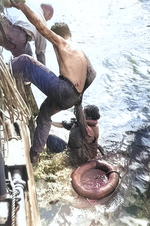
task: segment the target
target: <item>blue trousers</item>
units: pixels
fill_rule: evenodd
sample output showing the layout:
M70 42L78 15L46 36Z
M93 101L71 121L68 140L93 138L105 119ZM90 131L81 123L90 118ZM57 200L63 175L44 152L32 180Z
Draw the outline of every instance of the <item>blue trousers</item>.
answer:
M67 147L67 143L62 139L54 135L51 135L51 133L48 137L47 141L46 145L47 143L47 148L49 149L51 153L59 153L64 151Z
M41 106L37 120L37 126L35 130L32 148L32 150L41 153L46 143L49 133L51 126L51 116L62 110L65 110L75 105L76 101L80 98L81 94L77 92L74 86L69 80L62 76L57 77L56 75L42 64L31 57L24 54L18 57L17 57L12 60L12 68L13 74L16 79L22 77L23 81L32 83L42 91L47 97Z

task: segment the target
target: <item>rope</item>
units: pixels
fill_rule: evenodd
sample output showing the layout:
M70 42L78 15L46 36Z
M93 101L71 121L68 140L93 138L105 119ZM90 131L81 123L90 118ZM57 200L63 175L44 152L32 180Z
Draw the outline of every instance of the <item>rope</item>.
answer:
M31 116L31 113L29 109L19 92L16 86L15 81L11 75L8 69L8 68L0 55L0 89L2 89L3 95L3 103L5 107L6 110L8 111L11 122L12 123L14 123L14 116L16 116L16 118L27 123ZM1 111L2 113L2 110Z
M11 216L11 226L15 226L16 225L16 221L15 223L16 220L15 217L16 219L15 214L15 203L16 191L14 187L13 186L12 195L12 203Z
M120 173L115 170L111 170L113 171L108 171L108 172L104 174L106 175L111 173L115 173L118 174L118 177L121 178L120 175Z

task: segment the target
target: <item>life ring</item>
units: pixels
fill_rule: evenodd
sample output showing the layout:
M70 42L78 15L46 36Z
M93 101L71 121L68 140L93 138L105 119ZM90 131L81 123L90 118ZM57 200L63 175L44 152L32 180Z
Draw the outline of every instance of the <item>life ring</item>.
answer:
M105 161L96 160L92 160L82 165L76 169L75 169L71 175L72 181L72 185L77 194L85 198L93 199L96 200L101 199L108 196L114 191L117 186L119 182L119 174L112 165L109 164Z

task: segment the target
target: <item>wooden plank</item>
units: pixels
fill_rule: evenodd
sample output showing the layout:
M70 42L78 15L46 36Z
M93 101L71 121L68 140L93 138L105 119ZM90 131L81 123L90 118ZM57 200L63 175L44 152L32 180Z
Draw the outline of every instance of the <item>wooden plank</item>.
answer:
M24 145L25 157L26 161L26 165L28 178L28 182L29 198L31 211L31 215L32 219L31 220L31 224L27 226L41 226L40 217L40 216L37 199L35 183L34 178L33 170L32 165L30 161L29 155L30 147L30 134L27 126L23 121L18 123L21 129L21 134Z

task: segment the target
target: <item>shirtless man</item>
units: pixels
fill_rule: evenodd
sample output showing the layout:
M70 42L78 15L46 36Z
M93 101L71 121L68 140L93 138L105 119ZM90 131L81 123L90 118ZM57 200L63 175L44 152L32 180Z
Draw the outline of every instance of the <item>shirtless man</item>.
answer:
M82 97L83 93L87 87L91 84L94 79L96 74L89 60L81 50L76 49L71 45L70 40L64 38L71 38L67 36L63 37L48 29L37 16L25 3L15 4L15 0L11 0L12 6L13 6L21 10L25 14L28 19L44 37L52 43L57 59L59 67L60 76L58 77L46 67L27 55L23 55L14 59L12 62L12 68L15 79L22 75L25 82L31 82L39 88L47 97L40 109L38 118L37 122L37 126L34 135L33 144L31 148L30 153L31 162L34 163L38 162L39 155L42 151L46 142L51 126L51 116L60 111L70 108L78 103L82 101ZM61 24L63 30L65 25L66 24Z

